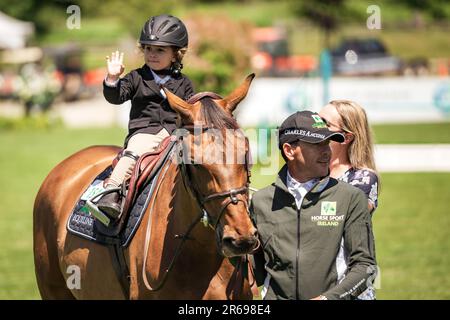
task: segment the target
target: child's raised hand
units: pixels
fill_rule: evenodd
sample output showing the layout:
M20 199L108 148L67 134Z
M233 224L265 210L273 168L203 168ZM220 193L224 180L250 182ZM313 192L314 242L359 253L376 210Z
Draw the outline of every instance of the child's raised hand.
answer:
M123 59L124 54L123 53L119 53L119 51L115 51L117 52L112 52L111 57L111 58L108 56L106 57L107 61L107 69L108 73L107 77L109 81L114 81L118 80L120 75L122 74L124 70Z

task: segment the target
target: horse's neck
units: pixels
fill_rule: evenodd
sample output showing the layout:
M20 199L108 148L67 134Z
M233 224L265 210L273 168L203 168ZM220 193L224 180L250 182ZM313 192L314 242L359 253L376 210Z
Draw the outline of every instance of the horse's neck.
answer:
M192 190L189 189L191 186L187 176L182 177L184 173L174 162L169 169L172 171L173 180L169 183L167 190L172 190L171 206L172 210L169 214L176 217L176 224L182 229L188 229L192 224L199 223L199 218L201 214L201 210ZM169 187L171 183L172 187Z
M180 241L184 241L182 252L192 250L192 242L200 242L203 250L202 254L217 255L217 251L214 231L209 227L205 227L200 223L201 211L197 201L189 189L190 185L187 180L183 180L182 172L175 162L171 162L167 168L163 166L160 180L160 184L157 189L157 193L155 196L155 206L151 214L152 223L163 237L155 241L153 245L162 246L163 244L172 243L176 246ZM180 240L184 238L188 240Z

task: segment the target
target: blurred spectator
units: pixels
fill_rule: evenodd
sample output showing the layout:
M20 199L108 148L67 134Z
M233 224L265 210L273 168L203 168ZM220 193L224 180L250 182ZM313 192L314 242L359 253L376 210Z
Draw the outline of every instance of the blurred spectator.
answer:
M20 71L20 75L15 84L15 94L23 104L25 108L25 116L29 117L34 107L38 111L45 112L50 108L59 92L60 92L61 86L54 74L53 70L49 69L44 69L40 63L30 63L23 66Z

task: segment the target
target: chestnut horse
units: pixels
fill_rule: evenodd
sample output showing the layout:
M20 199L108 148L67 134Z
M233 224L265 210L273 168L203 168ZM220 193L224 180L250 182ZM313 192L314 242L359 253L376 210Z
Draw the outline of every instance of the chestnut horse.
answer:
M106 168L119 151L119 147L109 146L93 146L77 152L57 165L48 175L37 194L34 207L34 256L37 281L42 299L251 299L250 281L245 276L235 290L236 266L232 260L252 252L258 244L255 228L248 215L248 167L245 162L221 163L208 162L179 164L179 153L163 166L160 181L133 239L125 251L125 258L129 271L129 297L124 294L113 267L108 247L67 233L66 226L69 215L83 192L98 174ZM254 75L252 74L226 98L210 93L197 94L190 104L164 89L170 105L179 115L187 134L181 139L185 158L188 154L192 162L194 152L200 152L204 159L208 158L207 151L226 150L224 143L245 138L231 114L240 101L245 98ZM79 287L67 286L74 270L79 270ZM212 128L227 133L227 139L221 140L207 132ZM199 223L203 213L209 218L209 228Z

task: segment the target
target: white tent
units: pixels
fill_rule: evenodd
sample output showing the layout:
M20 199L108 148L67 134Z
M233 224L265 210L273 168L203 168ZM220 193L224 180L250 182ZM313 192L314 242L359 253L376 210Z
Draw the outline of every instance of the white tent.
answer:
M24 22L11 17L1 12L0 13L0 49L11 49L24 48L26 45L26 39L34 33L34 27L33 23L29 22Z

